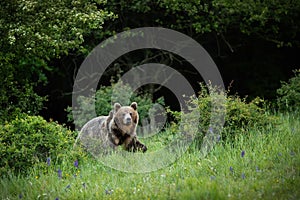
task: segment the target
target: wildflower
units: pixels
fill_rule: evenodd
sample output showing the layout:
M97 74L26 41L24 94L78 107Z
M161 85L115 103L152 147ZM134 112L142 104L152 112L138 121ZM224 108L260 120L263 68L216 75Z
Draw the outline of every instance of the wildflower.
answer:
M37 179L40 177L36 176L34 177Z
M23 195L21 194L19 194L19 199L22 199L23 197Z
M221 139L221 135L217 135L217 141L219 142Z
M57 198L56 196L55 200L59 200L58 196Z
M241 175L242 179L245 179L245 173L241 173L243 174Z
M211 133L213 133L213 128L211 126L209 129L210 134Z
M292 156L296 155L295 154L295 152L291 151L290 154Z
M295 132L295 128L292 128L291 131L293 134Z
M83 188L85 189L86 187L86 183L82 183Z
M210 179L211 180L215 180L217 178L215 176L211 176Z
M61 169L58 169L58 177L61 178L62 178L62 173Z
M74 163L74 165L77 169L78 167L78 160L75 160Z
M257 165L256 168L256 172L260 172L261 171Z
M105 194L107 195L111 195L113 192L113 190L111 189L105 189Z
M70 189L71 185L69 184L68 184L65 189L65 190Z
M244 157L245 153L244 149L241 153L241 157Z
M229 168L232 173L233 173L233 167L231 165L230 168Z
M50 166L51 162L51 158L49 156L46 161L47 165Z

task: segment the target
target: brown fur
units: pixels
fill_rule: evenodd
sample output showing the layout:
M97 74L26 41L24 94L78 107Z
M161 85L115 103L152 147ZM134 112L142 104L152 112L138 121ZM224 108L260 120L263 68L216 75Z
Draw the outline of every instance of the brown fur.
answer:
M88 150L92 146L93 151L95 148L95 141L97 141L97 148L98 146L101 150L101 146L105 151L109 147L113 148L113 149L117 146L122 145L125 150L130 151L140 151L145 152L148 148L137 139L136 128L138 123L139 117L137 110L137 103L133 102L130 106L122 106L118 103L114 103L114 109L110 112L108 116L101 116L93 119L86 123L83 127L79 135L78 139L80 139L84 146L88 146Z

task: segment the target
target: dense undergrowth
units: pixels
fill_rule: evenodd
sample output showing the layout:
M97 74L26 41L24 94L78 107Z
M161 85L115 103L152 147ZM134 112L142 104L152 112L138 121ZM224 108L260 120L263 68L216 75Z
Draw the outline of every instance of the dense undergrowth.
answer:
M142 164L140 160L131 160L130 155L125 162L130 163L131 173L116 170L117 167L107 167L106 163L100 162L82 149L74 149L73 145L77 135L77 131L72 131L55 122L48 122L38 116L30 116L22 114L0 126L0 199L150 199L258 199L299 199L300 174L300 114L297 108L297 86L300 82L297 73L295 78L286 83L279 89L278 106L270 107L263 99L257 98L251 101L236 95L225 94L226 100L220 110L214 110L224 114L224 126L217 132L221 136L212 150L205 157L201 156L199 150L207 130L214 131L220 127L211 127L212 104L219 93L208 93L208 89L203 86L198 99L193 102L201 116L194 139L188 149L174 162L160 169L145 173L132 173L132 169ZM161 131L151 137L141 139L148 147L148 152L139 156L148 155L157 152L178 137L179 124L182 113L170 111L176 121L170 123ZM143 116L147 117L147 110L153 104L145 98L140 98L147 106L141 110ZM109 107L110 101L101 99L99 94L97 101L103 101ZM112 88L104 88L110 92ZM193 111L186 116L192 115Z
M267 199L298 199L300 195L299 191L300 181L299 177L300 155L299 145L300 139L300 132L299 115L291 114L276 114L281 123L280 127L275 126L263 129L254 126L246 131L247 134L236 134L233 140L223 140L219 142L206 158L201 158L197 147L193 143L187 152L175 162L169 166L157 171L141 174L121 172L108 167L87 155L70 160L66 158L59 162L55 160L44 160L46 167L43 171L36 167L31 168L26 175L17 175L9 174L2 177L0 185L1 199L88 199L219 199L252 199L256 198ZM160 135L155 135L152 141L146 141L150 149L160 149L170 138L170 133L165 132Z

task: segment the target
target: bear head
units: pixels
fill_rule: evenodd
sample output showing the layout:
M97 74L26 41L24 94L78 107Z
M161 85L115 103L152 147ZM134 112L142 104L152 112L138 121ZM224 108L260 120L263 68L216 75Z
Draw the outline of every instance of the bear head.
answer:
M134 102L129 106L122 106L118 103L116 103L115 102L113 111L110 114L109 118L113 117L110 121L110 131L116 133L117 136L122 136L127 135L132 137L136 136L136 128L138 123L139 117L137 110L137 104L138 103Z
M137 110L137 104L138 103L134 102L129 106L122 106L118 103L115 103L114 106L114 118L119 121L122 126L129 126L136 125L138 122L138 118L139 118Z

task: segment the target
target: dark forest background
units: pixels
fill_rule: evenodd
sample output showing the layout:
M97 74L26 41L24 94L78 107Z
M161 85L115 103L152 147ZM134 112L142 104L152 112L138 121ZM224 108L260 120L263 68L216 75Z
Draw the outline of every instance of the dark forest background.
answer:
M85 58L94 47L107 38L122 31L140 27L165 27L181 32L195 39L206 49L217 65L225 83L226 88L230 86L230 92L251 98L257 96L273 101L276 99L276 89L280 87L280 83L289 79L293 74L293 69L299 69L299 56L300 40L299 36L300 16L300 0L247 0L243 1L237 0L165 0L155 1L145 0L115 1L93 0L52 0L48 1L26 0L2 0L0 4L0 46L0 77L1 81L0 114L1 122L8 121L14 118L19 113L24 112L28 114L40 114L48 120L52 119L62 123L67 123L67 115L66 108L71 105L72 89L77 70ZM98 85L110 85L111 77L117 77L131 68L149 62L164 63L180 71L193 85L197 89L201 78L189 64L176 55L167 52L151 49L132 52L121 57L111 65ZM172 105L174 99L169 95L165 95L166 104ZM158 98L162 94L167 94L166 91L156 91L153 98Z

